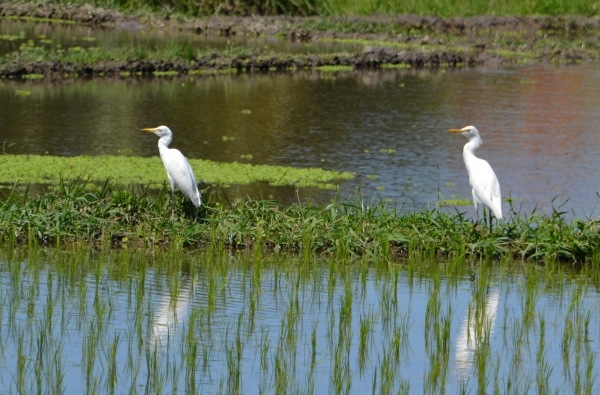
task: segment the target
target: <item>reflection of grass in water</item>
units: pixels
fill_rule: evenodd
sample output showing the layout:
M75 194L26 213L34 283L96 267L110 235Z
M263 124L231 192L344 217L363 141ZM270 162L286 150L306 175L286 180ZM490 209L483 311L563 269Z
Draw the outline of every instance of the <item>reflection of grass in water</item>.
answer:
M315 69L325 72L337 72L352 71L353 67L352 66L340 65L328 65L324 66L320 66Z
M130 249L90 251L79 246L63 249L0 250L0 268L4 282L0 290L3 317L0 334L0 350L16 349L15 379L6 386L26 391L38 378L41 391L69 388L71 382L64 382L65 372L80 374L82 386L90 393L126 387L153 394L177 386L188 394L200 384L215 390L220 384L241 390L248 375L258 373L261 388L308 393L329 385L341 392L354 392L359 388L376 388L378 393L399 393L452 391L448 373L456 362L449 358L455 333L451 328L457 314L472 315L477 341L473 339L473 382L460 384L465 393L504 387L509 383L516 393L526 393L532 384L554 393L552 375L568 374L571 380L558 382L568 393L595 393L595 349L587 338L595 305L583 303L592 282L598 275L598 266L578 274L559 264L538 265L509 261L495 262L477 261L449 262L412 258L399 265L371 258L345 260L308 258L284 255L257 256L253 253L231 253L218 247L197 255L175 250L134 253ZM186 313L172 322L163 349L148 343L148 334L155 330L157 306L162 303L174 313L180 296L192 300ZM516 303L504 310L504 325L497 325L498 339L493 342L485 300L490 288L517 294ZM531 323L526 323L527 293L544 293L559 314L539 308ZM457 290L470 285L472 297L470 312L455 310ZM69 364L66 343L80 341L81 359L79 364ZM426 354L424 372L407 368L420 353ZM413 298L427 298L427 312L410 310ZM254 327L248 304L254 299L262 324ZM426 337L423 350L409 340ZM549 349L561 351L563 359L556 359ZM19 315L30 308L32 312L27 320ZM182 287L184 281L195 283L193 287ZM367 374L353 375L363 369Z
M23 75L23 78L30 79L40 79L44 77L44 75L43 74L39 74L31 73L33 74L29 74Z

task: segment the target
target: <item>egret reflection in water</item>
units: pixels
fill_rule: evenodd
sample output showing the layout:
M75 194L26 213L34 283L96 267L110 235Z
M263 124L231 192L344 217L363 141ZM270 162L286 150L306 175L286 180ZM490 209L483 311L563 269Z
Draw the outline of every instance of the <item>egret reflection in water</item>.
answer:
M499 294L498 290L490 290L485 296L485 309L480 311L480 306L473 297L467 315L461 327L456 343L456 352L455 356L456 362L456 366L460 379L464 378L469 374L470 370L476 350L487 342L489 345L489 340L493 333L495 319L497 314L499 299Z
M191 303L193 299L193 288L194 282L189 276L185 276L181 279L181 283L175 295L166 291L157 304L157 310L153 320L152 331L149 343L151 347L161 348L168 344L170 338L178 329L183 322L189 317L191 309Z

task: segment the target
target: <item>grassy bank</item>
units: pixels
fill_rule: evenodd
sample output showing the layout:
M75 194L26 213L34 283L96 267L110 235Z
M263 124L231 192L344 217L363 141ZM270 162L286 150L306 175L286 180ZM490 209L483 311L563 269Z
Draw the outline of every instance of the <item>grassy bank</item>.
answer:
M345 0L279 0L275 1L259 0L235 0L231 1L211 0L195 1L189 0L60 0L50 0L49 3L66 4L86 4L129 11L149 10L155 12L178 12L189 16L225 14L249 15L253 14L268 15L286 14L291 15L369 15L374 13L432 15L447 17L453 16L492 15L530 15L534 14L547 15L599 15L600 9L597 2L586 0L553 0L531 1L524 0L502 1L477 0L473 1L439 0L389 0L385 1Z
M74 181L61 183L55 191L35 197L11 195L0 204L0 239L4 245L83 245L98 248L201 248L205 247L249 249L256 253L288 251L303 254L331 254L342 257L367 255L392 260L415 255L463 258L467 257L510 258L589 263L600 251L600 234L597 222L579 220L567 221L559 210L550 216L534 214L523 216L513 212L505 222L496 226L491 234L484 226L474 224L460 214L451 214L435 211L412 213L399 213L383 204L365 202L358 198L350 202L331 204L325 207L298 205L283 207L269 201L241 200L224 206L218 203L215 195L206 197L207 205L200 210L198 220L186 211L186 202L181 198L178 203L175 217L170 218L170 190L164 190L156 196L149 195L146 190L116 189L107 184L99 188Z
M561 63L574 63L600 60L600 23L595 9L576 2L537 2L533 5L523 2L498 3L470 2L468 7L444 1L419 3L421 10L378 5L382 9L366 12L349 3L336 4L345 11L314 11L315 17L298 17L262 16L258 14L311 14L311 12L293 12L281 11L288 6L269 5L273 10L231 12L252 17L220 17L217 9L207 12L210 17L192 17L204 13L186 8L183 1L171 6L158 2L126 2L115 8L94 8L84 3L51 3L39 6L25 2L0 3L0 17L11 20L54 21L138 30L141 34L146 31L192 32L204 36L228 36L227 48L206 48L194 41L178 42L167 36L164 41L149 46L132 41L129 45L112 46L96 37L93 30L79 40L57 42L44 35L26 36L23 31L4 32L0 36L12 49L0 57L0 78L51 76L55 78L73 78L79 76L113 76L199 74L207 72L286 71L335 66L358 69L386 67L435 67L491 64L496 65L506 62L528 63L538 61ZM296 54L284 53L258 45L250 45L237 38L271 37L307 43L320 41L353 44L351 51L341 47L336 53L321 53L310 49ZM107 3L100 1L93 5L109 7ZM380 11L386 14L356 16ZM503 15L529 15L518 18Z

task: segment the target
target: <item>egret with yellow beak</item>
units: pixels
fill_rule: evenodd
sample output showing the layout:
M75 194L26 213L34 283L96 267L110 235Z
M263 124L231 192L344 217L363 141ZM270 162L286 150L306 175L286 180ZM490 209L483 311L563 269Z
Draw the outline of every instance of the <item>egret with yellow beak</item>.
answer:
M461 129L452 129L448 132L455 133L460 133L469 139L463 149L463 157L468 172L477 218L478 214L477 210L479 204L484 206L484 219L485 217L485 207L489 210L488 212L490 231L492 227L492 221L491 212L498 220L502 220L501 195L500 185L494 172L488 162L475 156L475 151L483 144L478 130L473 126L467 126Z
M172 131L166 126L160 126L155 128L145 128L141 130L144 132L153 133L159 137L158 145L160 156L164 164L172 191L172 216L174 211L175 193L175 187L182 191L185 196L189 198L195 207L201 207L201 196L198 189L195 176L191 167L182 153L176 149L169 149L168 147L172 140Z

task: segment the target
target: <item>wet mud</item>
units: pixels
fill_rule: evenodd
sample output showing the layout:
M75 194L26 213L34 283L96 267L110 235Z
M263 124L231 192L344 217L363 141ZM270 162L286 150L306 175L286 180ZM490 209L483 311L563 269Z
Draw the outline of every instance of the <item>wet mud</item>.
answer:
M54 62L14 62L0 66L0 75L7 77L18 77L30 74L39 74L59 78L66 78L78 76L121 75L128 73L139 75L175 72L182 74L198 72L223 71L231 72L276 71L311 69L326 66L347 66L357 69L377 68L383 65L405 65L409 67L436 67L443 64L452 67L459 65L477 66L490 61L489 57L483 56L467 56L437 52L427 54L403 52L399 53L382 48L368 48L363 54L353 55L336 55L329 57L318 55L311 55L287 57L252 57L246 58L234 57L200 58L192 63L183 61L179 62L154 60L104 61L94 64L78 64Z
M324 39L339 40L358 40L365 43L364 50L360 53L290 55L286 54L234 56L219 54L183 61L147 60L102 61L92 64L72 64L68 62L3 61L0 65L0 76L6 78L37 74L54 77L109 75L128 73L143 74L159 72L186 73L205 70L253 71L306 69L324 66L349 66L356 69L377 68L386 65L412 67L498 66L508 62L542 62L575 63L600 60L600 19L584 17L491 17L487 16L444 18L409 15L331 18L313 17L251 17L221 16L198 18L163 16L152 14L126 15L115 11L90 6L40 5L28 3L0 3L0 17L63 21L88 25L102 29L190 31L200 35L245 36L273 36L291 40L307 41Z

